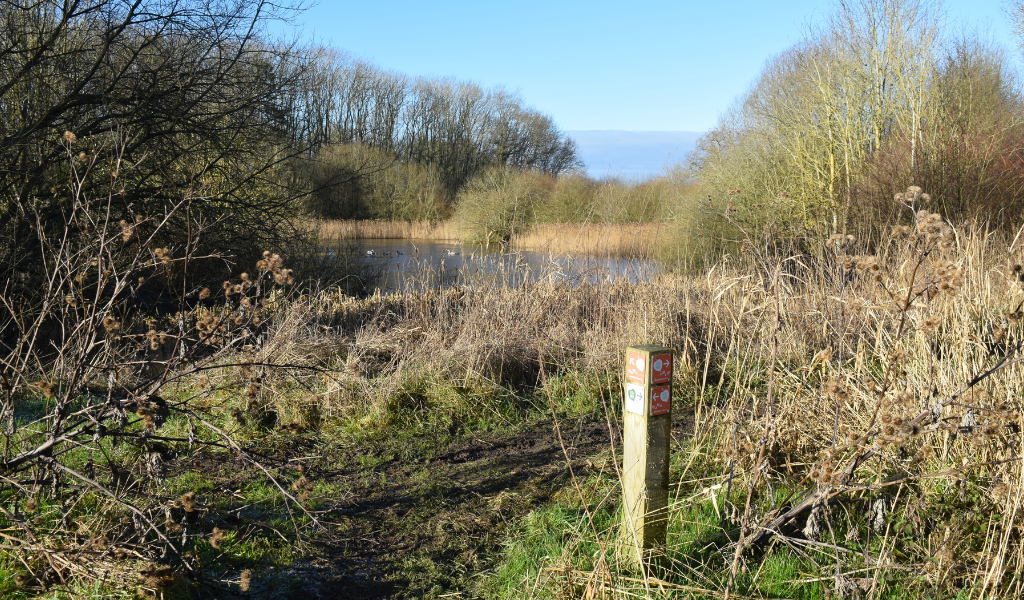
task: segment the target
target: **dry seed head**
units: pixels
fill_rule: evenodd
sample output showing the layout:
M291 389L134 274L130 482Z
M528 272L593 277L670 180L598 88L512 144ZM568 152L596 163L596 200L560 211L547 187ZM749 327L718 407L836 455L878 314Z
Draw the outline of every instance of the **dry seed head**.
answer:
M69 145L74 144L77 140L77 136L73 132L69 131L65 131L63 134L63 138Z
M107 315L102 322L104 328L109 335L114 335L120 330L121 326L120 324L113 316Z
M87 155L85 152L81 152L78 156L78 160L81 162L85 162L87 159Z
M122 219L118 222L121 229L121 233L122 241L126 242L130 241L133 234L133 226L129 224L126 220Z
M215 549L220 549L224 536L224 532L218 528L215 527L212 532L211 536L210 541L211 546Z
M244 569L241 574L239 586L242 592L247 592L250 590L251 586L252 571L249 569Z
M190 513L194 512L196 505L196 496L194 492L187 492L181 497L181 501L183 508L185 512Z
M204 287L201 291L199 295L199 299L201 300L205 300L209 298L210 294L210 292L209 288Z

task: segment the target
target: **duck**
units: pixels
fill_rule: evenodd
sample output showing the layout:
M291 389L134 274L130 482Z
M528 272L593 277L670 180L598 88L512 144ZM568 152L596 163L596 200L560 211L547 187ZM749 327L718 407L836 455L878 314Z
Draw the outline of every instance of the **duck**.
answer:
M458 255L458 253L451 249L445 249L445 254L448 256L453 256Z
M375 256L376 254L375 250L371 249L366 251L366 255L369 256Z

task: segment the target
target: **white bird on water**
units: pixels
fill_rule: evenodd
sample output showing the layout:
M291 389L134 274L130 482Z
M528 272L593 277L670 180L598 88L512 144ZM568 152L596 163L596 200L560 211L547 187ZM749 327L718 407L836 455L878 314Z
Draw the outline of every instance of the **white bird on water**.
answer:
M369 256L373 256L376 254L375 250L371 249L366 251L366 255Z
M458 253L451 249L445 249L445 252L447 256L451 256L458 255Z

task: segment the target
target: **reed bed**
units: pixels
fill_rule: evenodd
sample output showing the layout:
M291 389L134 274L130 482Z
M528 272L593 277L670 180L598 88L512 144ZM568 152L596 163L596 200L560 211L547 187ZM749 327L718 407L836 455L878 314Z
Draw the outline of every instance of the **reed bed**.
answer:
M536 224L525 233L515 236L512 240L513 247L519 249L570 255L584 255L637 258L649 258L656 255L669 226L663 223L652 222L650 223L574 223Z
M446 240L458 240L459 237L454 226L448 220L435 223L426 221L352 220L326 220L316 223L315 227L320 235L321 239L332 240L363 239L421 239Z

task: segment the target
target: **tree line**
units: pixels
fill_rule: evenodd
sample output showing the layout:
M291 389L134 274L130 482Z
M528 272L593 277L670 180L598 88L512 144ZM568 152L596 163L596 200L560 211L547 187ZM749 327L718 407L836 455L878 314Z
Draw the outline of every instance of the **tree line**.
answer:
M753 229L787 230L797 234L853 231L879 236L898 218L899 204L893 200L894 193L914 184L928 190L934 200L929 209L953 218L982 219L996 226L1017 226L1024 203L1024 170L1020 169L1024 146L1024 100L1004 52L968 34L943 36L940 5L922 0L854 0L839 3L835 12L820 26L810 29L802 41L768 61L755 84L701 141L685 166L684 175L699 184L688 216L697 231L708 231L723 215Z
M574 142L561 133L550 117L525 106L521 98L502 89L485 90L475 84L448 79L413 78L386 70L328 48L308 48L308 79L288 111L294 118L292 129L310 154L313 190L310 205L315 213L331 217L427 218L443 213L472 178L488 168L539 171L553 176L579 166ZM409 174L389 176L381 183L379 173L390 168L414 172L410 181ZM409 197L429 189L431 201ZM395 177L403 177L400 194L394 194Z

